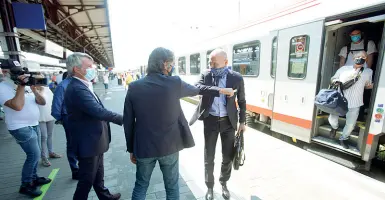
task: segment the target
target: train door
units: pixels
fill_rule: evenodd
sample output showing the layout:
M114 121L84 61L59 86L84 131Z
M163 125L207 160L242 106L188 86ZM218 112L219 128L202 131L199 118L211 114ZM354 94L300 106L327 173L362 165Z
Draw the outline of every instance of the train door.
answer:
M274 101L272 123L271 129L276 132L307 142L311 141L312 123L313 115L315 110L314 103L314 98L316 94L316 88L319 71L321 50L321 46L323 42L324 26L324 20L320 20L305 24L280 30L278 32L278 51L276 72L275 76L274 97Z

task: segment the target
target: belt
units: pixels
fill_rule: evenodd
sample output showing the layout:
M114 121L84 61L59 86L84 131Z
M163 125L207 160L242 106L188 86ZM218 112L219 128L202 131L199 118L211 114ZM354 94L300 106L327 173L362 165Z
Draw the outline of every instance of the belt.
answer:
M220 117L211 115L209 116L217 119L217 121L223 121L228 120L228 116Z

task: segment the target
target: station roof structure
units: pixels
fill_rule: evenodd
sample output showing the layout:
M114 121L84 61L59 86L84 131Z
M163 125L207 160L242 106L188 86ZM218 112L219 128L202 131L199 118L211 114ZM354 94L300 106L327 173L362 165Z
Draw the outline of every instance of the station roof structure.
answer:
M32 30L26 30L20 31L20 40L21 48L31 52L47 55L44 51L45 45L45 38L73 52L85 52L92 56L96 62L101 64L106 67L114 67L114 62L111 37L109 22L107 1L103 0L37 0L33 1L19 0L15 0L12 2L33 3L40 3L43 5L46 24L46 31Z

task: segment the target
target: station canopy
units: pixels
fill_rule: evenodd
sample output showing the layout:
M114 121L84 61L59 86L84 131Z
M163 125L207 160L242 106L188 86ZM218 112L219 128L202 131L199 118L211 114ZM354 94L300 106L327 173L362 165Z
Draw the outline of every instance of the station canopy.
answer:
M34 2L41 3L43 7L46 23L46 30L33 30L19 29L21 50L25 51L53 57L60 59L64 59L72 52L84 52L92 56L96 62L102 66L109 67L113 67L114 65L112 46L108 14L107 1L103 0L46 0ZM12 1L16 2L29 3L24 0ZM53 54L46 48L54 48Z

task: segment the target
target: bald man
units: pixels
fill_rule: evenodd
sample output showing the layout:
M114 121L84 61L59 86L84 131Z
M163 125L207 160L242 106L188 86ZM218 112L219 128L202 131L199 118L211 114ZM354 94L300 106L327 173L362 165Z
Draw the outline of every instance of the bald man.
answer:
M203 120L204 124L205 152L204 154L205 166L205 181L208 188L206 195L206 199L210 200L214 198L213 192L214 180L214 174L213 176L215 152L218 136L220 133L222 148L222 161L221 172L219 180L222 186L222 196L226 199L230 199L230 193L226 185L231 175L233 155L233 151L236 130L245 131L246 111L246 103L243 77L238 73L230 70L228 66L228 61L226 52L221 49L215 49L210 55L210 70L201 75L201 78L196 86L201 89L212 87L227 88L233 91L228 95L221 94L219 97L207 96L204 95L201 99L197 109L190 122L190 126L198 119ZM239 107L239 112L236 106L236 100Z

